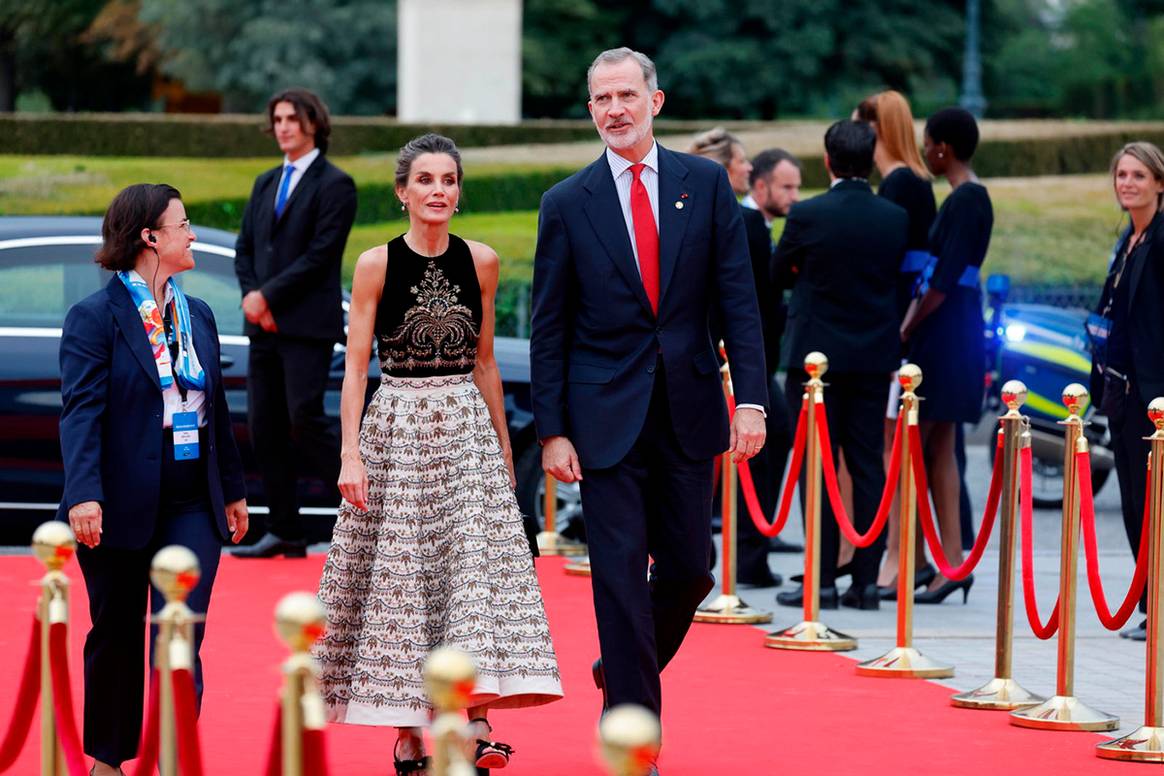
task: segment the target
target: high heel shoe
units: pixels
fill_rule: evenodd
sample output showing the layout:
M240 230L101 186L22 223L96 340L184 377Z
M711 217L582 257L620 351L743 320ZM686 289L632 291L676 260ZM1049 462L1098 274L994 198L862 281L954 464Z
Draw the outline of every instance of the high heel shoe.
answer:
M963 593L963 604L967 602L969 592L973 584L974 578L972 574L961 580L955 581L947 580L937 588L917 594L914 599L917 604L940 604L953 592L960 589Z
M426 756L413 759L400 759L397 753L399 746L399 739L393 751L393 760L395 776L410 776L410 774L419 774L426 773L430 764L430 758Z
M936 570L932 564L928 563L920 569L915 570L915 589L926 587L933 581L937 574ZM886 586L879 586L878 589L881 600L896 601L897 591L896 583Z

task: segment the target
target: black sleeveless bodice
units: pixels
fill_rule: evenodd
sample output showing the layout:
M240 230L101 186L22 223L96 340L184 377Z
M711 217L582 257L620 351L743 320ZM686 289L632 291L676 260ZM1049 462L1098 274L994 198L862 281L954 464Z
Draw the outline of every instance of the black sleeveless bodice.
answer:
M475 365L477 345L482 319L481 292L471 252L466 242L455 235L450 235L448 248L443 254L431 258L415 253L400 235L387 245L387 268L384 286L377 312L375 327L382 374L400 377L423 377L471 373Z

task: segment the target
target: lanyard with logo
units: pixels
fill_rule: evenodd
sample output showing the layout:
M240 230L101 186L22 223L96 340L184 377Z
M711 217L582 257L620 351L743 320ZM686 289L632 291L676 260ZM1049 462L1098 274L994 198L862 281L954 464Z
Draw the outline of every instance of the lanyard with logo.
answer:
M200 457L198 422L197 412L188 410L188 390L181 380L175 380L181 399L182 411L173 413L172 420L172 429L174 441L174 460L196 460ZM179 337L188 336L188 332L179 331L172 314L176 305L168 305L163 320L167 344L173 363L178 363L180 350L179 345Z

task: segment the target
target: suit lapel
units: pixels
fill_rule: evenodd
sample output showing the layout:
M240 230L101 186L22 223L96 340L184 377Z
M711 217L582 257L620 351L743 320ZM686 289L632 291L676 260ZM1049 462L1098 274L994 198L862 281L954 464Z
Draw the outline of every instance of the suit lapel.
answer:
M106 287L116 322L131 351L159 391L161 386L156 364L140 315L128 291L121 280L115 276Z
M209 357L215 349L207 345L211 338L217 339L218 334L202 316L200 308L190 304L190 313L192 322L194 347L205 376L205 385L203 389L208 399L213 396L214 386L220 372L220 365L217 359Z
M1137 248L1140 257L1132 264L1129 281L1128 296L1129 303L1134 303L1136 291L1145 270L1145 264L1149 261L1150 251L1150 244L1159 228L1162 221L1161 216L1157 215L1150 224L1143 239L1143 244Z
M653 315L635 259L612 174L604 153L589 169L589 174L582 184L590 195L582 207L604 249L644 308Z
M674 153L658 146L659 182L658 192L660 272L660 305L661 309L670 282L675 273L678 256L688 222L692 196L683 186L683 181L689 170Z

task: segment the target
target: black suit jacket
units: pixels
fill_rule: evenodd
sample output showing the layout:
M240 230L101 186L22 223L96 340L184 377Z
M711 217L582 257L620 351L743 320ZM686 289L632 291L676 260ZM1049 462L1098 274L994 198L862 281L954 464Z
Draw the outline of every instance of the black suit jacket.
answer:
M783 298L783 289L776 287L771 276L771 267L774 247L771 232L762 212L755 209L743 207L741 211L746 233L763 332L766 364L769 371L775 371L779 364L780 344L784 329L787 311Z
M103 506L102 545L122 549L139 549L153 537L160 499L163 440L163 396L154 358L136 306L121 280L115 276L106 287L72 306L65 319L60 346L62 397L60 436L66 483L57 518L66 522L69 508L85 501L97 501ZM208 443L201 453L207 459L207 491L219 536L225 541L230 537L224 505L246 497L242 462L234 439L221 375L219 341L213 314L204 301L187 295L196 350L207 380L205 404Z
M644 425L659 358L664 364L672 426L684 454L695 460L707 460L726 450L729 438L726 409L708 323L713 300L720 300L724 311L724 337L731 363L737 402L769 405L759 318L740 210L722 166L710 161L658 147L660 302L657 317L652 311L639 274L606 154L544 194L541 204L534 267L531 339L530 345L533 410L539 438L565 434L571 439L585 468L604 468L617 464L630 449Z
M1128 335L1131 341L1133 369L1133 383L1138 392L1140 401L1146 406L1155 398L1164 395L1164 349L1160 346L1164 341L1164 309L1160 302L1164 297L1164 215L1158 213L1149 225L1134 262L1129 268L1128 286L1129 298ZM1103 395L1103 376L1093 362L1090 384L1092 402L1095 407L1101 406ZM1106 307L1109 284L1105 284L1105 290L1097 309L1101 311ZM1130 232L1117 247L1122 250L1124 241L1130 238Z
M904 209L874 194L865 181L842 180L827 192L792 206L774 257L773 275L779 287L793 287L788 313L785 366L800 369L808 352L819 351L828 356L830 372L891 372L899 366L901 349L896 302L896 281L907 243L908 215Z
M343 253L356 211L356 189L352 178L328 161L321 153L304 173L291 195L280 218L275 218L274 205L283 167L278 166L257 177L245 211L236 246L235 270L244 296L252 290L260 289L271 309L281 335L338 341L343 339L343 320L341 288L341 270ZM251 336L262 333L261 327L247 322L246 333Z

